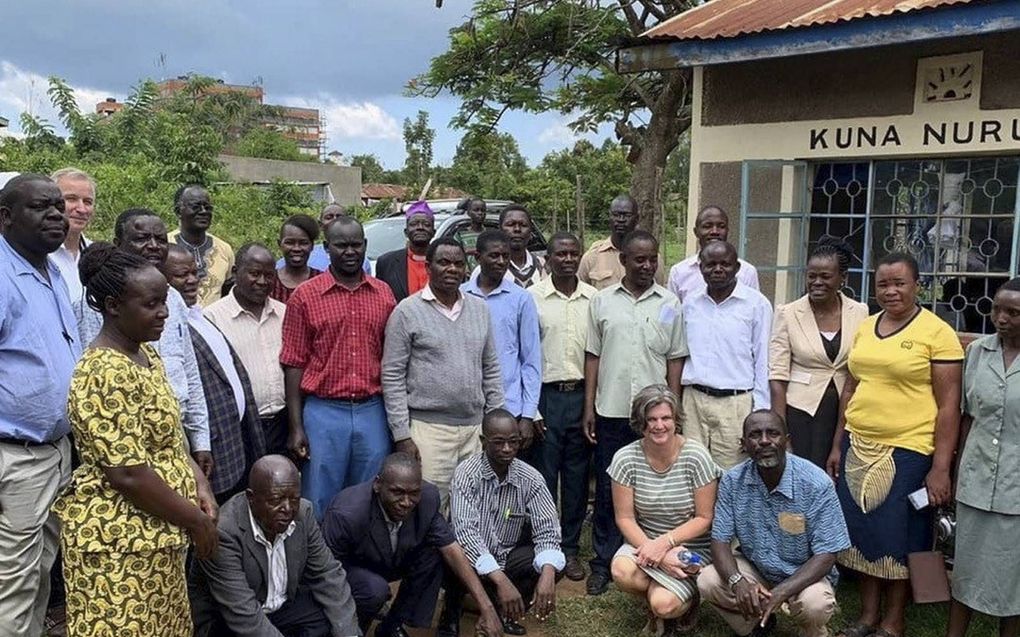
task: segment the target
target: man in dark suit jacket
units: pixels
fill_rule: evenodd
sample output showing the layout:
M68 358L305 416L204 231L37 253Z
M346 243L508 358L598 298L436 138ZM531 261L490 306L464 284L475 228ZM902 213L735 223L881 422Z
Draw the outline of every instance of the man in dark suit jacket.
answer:
M235 496L219 509L219 549L211 560L196 560L189 584L197 637L355 637L359 635L354 605L344 570L324 543L310 503L300 498L300 477L296 467L284 456L268 455L256 462L251 471L248 491Z
M188 307L188 322L207 407L214 469L210 478L211 486L219 504L245 488L245 479L253 463L267 452L260 419L247 372L234 350L221 332L202 313L202 309L197 303L199 278L195 261L191 253L176 245L171 247L164 265L164 273L170 285L180 292Z
M375 277L389 285L397 302L419 291L427 282L427 267L425 263L426 253L435 233L433 212L425 202L416 202L407 209L404 233L408 240L406 248L388 252L380 256L375 265Z
M493 605L440 510L439 493L435 486L422 481L420 465L411 455L399 452L387 457L379 474L374 480L346 488L333 499L323 518L323 533L326 542L336 558L344 563L352 593L357 605L361 630L366 632L390 596L389 582L401 580L397 596L375 633L376 637L406 637L405 626L430 627L444 575L443 562L458 576L478 604L481 616L476 630L490 637L502 635L502 625Z

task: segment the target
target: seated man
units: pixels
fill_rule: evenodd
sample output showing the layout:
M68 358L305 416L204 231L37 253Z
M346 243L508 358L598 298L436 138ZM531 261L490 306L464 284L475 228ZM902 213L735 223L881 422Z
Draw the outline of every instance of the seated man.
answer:
M457 538L478 574L482 577L486 591L497 603L505 633L512 635L524 635L527 631L519 622L532 604L536 606L538 620L545 620L555 610L555 584L565 564L565 557L561 550L561 534L557 510L544 479L539 472L515 457L522 443L516 417L504 409L494 409L483 417L481 439L483 452L469 457L456 468L451 486L451 518ZM447 597L437 637L457 636L463 592L458 582L448 581Z
M355 637L360 635L355 616L355 607L343 568L333 557L323 540L309 502L300 498L300 477L296 467L284 456L270 455L257 460L250 473L248 490L233 497L219 509L219 549L212 559L195 561L191 581L192 612L198 637Z
M376 637L407 637L403 625L425 628L430 627L443 579L443 561L469 590L481 609L481 618L476 631L492 637L502 635L501 626L494 607L453 533L449 523L441 513L438 488L422 480L420 464L409 454L397 452L386 458L379 474L374 480L346 488L333 499L324 516L323 535L334 555L345 567L349 584L357 607L360 626L365 634L390 596L389 582L401 581L395 601L374 633Z
M836 553L850 546L849 536L831 478L811 462L786 452L789 437L784 421L771 411L760 410L752 412L743 422L742 446L750 458L728 471L720 481L712 531L712 562L696 580L702 597L713 605L738 635L767 635L775 624L775 613L782 608L800 626L800 634L809 637L827 637L827 624L835 609ZM739 554L735 556L730 547L734 539L739 540Z

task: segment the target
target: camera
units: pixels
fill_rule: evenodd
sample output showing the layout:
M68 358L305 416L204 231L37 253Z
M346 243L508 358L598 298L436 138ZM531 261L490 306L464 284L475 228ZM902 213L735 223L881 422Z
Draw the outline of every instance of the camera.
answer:
M945 557L947 565L952 566L955 550L956 515L954 509L950 508L941 508L936 511L934 523L935 543L935 549L941 552Z

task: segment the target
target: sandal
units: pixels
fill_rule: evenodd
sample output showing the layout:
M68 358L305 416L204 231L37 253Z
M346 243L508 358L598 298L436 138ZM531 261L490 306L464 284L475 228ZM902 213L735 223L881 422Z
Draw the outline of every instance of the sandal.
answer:
M696 593L691 606L682 616L676 619L674 626L674 632L677 634L685 634L692 633L697 628L699 619L700 595Z
M842 629L836 633L836 637L873 637L877 634L875 628L863 623L857 623ZM879 637L897 637L887 634Z

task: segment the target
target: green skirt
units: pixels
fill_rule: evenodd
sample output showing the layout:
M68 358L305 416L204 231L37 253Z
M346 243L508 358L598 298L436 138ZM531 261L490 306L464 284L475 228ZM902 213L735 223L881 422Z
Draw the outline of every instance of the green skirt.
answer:
M1007 617L1020 615L1020 569L1016 568L1017 550L1020 545L1020 515L1011 515L980 510L958 502L956 511L957 519L952 592L954 598L968 607L985 614L996 617Z

